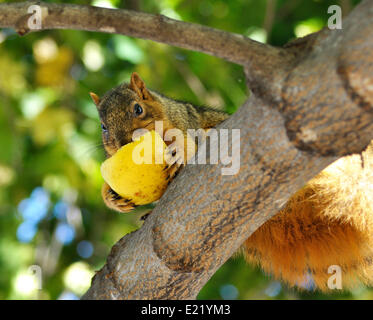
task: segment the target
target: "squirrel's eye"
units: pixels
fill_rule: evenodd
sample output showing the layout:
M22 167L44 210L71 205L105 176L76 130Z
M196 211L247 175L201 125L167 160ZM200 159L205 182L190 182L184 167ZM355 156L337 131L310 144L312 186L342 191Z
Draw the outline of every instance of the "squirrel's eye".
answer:
M101 124L101 127L103 131L107 131L107 129L105 125L103 124Z
M143 109L140 105L136 103L134 106L134 114L137 116L141 115L143 113Z

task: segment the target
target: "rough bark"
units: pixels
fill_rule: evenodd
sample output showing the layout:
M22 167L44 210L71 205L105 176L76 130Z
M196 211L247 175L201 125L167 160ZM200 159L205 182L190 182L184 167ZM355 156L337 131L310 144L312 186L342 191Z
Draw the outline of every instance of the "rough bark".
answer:
M139 230L125 236L113 247L105 265L94 277L91 287L85 295L84 299L194 299L202 287L220 266L236 251L246 238L281 209L292 194L311 178L338 157L362 151L373 137L373 1L365 0L343 22L343 30L324 30L279 48L262 45L237 35L205 27L172 20L164 17L126 11L66 5L41 4L48 8L48 15L43 23L43 29L63 28L120 33L159 41L189 49L205 52L243 65L247 76L247 83L253 94L237 112L219 127L240 129L241 137L240 142L241 166L239 174L232 176L221 176L222 165L187 166L172 183L152 213ZM25 4L0 4L0 27L13 27L20 31L25 25Z

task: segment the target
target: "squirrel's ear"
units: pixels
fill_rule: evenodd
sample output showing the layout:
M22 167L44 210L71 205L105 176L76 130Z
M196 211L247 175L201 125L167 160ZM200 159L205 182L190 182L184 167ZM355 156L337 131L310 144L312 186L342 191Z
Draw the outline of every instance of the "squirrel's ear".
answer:
M131 76L130 84L129 87L138 95L140 99L145 100L153 100L153 98L149 91L147 89L144 82L136 72L133 72Z
M100 100L99 96L92 92L89 93L92 99L96 106L98 106L100 101Z

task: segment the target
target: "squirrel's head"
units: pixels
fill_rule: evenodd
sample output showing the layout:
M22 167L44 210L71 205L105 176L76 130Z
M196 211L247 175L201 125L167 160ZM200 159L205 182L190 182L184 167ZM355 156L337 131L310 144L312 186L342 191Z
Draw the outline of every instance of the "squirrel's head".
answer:
M103 144L108 156L112 156L120 147L128 143L132 142L133 132L138 129L154 130L155 126L155 121L159 121L164 119L163 109L162 106L155 96L146 87L144 82L136 72L132 73L130 83L124 83L106 93L102 98L91 92L90 94L97 108L101 122Z

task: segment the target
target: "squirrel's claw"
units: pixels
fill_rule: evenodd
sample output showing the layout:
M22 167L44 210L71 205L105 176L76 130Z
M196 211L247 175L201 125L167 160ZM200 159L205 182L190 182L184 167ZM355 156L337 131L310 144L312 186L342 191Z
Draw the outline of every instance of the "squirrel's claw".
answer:
M183 157L184 153L179 151L180 150L176 147L177 148L173 147L172 148L168 147L165 152L164 159L167 164L164 169L168 174L166 178L167 179L169 184L175 177L176 177L180 170L183 166Z
M132 211L136 206L133 202L132 204L132 199L126 199L122 197L113 190L110 187L107 183L104 183L104 184L102 188L102 196L105 203L108 207L114 210L119 212L126 213Z
M169 183L175 178L181 169L184 165L177 162L174 163L174 164L168 167L167 171L168 175L167 175L166 179L168 182Z

